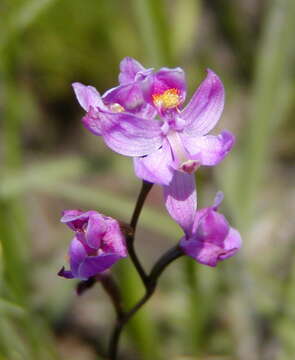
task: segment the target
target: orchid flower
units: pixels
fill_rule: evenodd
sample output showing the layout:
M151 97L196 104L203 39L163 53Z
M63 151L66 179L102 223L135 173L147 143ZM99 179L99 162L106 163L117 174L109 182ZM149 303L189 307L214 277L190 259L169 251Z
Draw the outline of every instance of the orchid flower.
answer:
M207 76L201 84L186 107L181 110L186 94L185 76L183 70L179 68L171 69L163 68L156 73L149 73L141 83L143 95L147 103L156 108L160 119L162 142L161 148L145 157L135 157L134 163L137 176L151 182L169 185L176 170L191 174L201 165L210 166L217 165L230 151L234 143L234 137L229 131L223 131L219 136L207 135L209 131L213 129L222 114L224 103L224 89L221 81L213 71L207 69Z
M217 263L236 254L242 245L241 237L238 231L230 226L224 215L217 212L218 208L223 200L223 196L222 192L217 192L213 206L195 211L195 207L184 201L180 207L179 201L175 202L174 197L168 195L166 202L166 206L169 213L178 223L184 231L185 235L180 241L179 246L185 254L193 258L198 262L210 266L215 267Z
M141 147L139 153L144 155L148 152L150 148L157 149L161 143L152 145L153 141L153 135L146 135L146 144L141 142L143 136L146 128L150 125L150 120L156 116L156 110L151 106L145 102L139 84L153 69L144 69L141 64L135 60L127 57L121 61L120 67L121 71L119 75L119 86L108 90L102 97L99 93L93 86L86 86L77 82L72 84L77 99L82 108L86 111L86 115L82 119L82 123L89 131L98 136L102 136L105 142L111 149L124 155L131 156L138 153L138 149L133 151L132 146ZM142 119L141 124L133 120L139 117ZM158 135L158 128L156 123L155 130ZM135 137L135 146L132 142ZM152 125L151 128L151 133L153 133ZM122 148L126 147L125 152Z
M221 81L213 71L209 70L206 78L199 87L186 107L181 111L181 106L185 100L186 90L184 71L179 68L172 69L164 68L155 73L150 69L145 69L135 59L125 58L121 63L121 72L119 76L120 85L108 91L101 97L95 88L77 83L73 84L74 90L80 104L87 112L83 119L84 126L96 135L102 136L106 144L113 150L123 155L134 157L134 165L137 176L147 181L167 186L171 181L176 170L191 174L201 165L211 166L216 165L228 154L234 143L234 137L229 131L223 131L219 136L206 135L217 123L223 110L224 102L224 89Z
M95 88L76 83L72 85L80 104L87 112L82 121L89 130L96 135L102 136L108 147L122 155L134 157L135 172L138 177L149 182L164 185L166 197L178 191L174 186L182 186L182 198L173 200L183 202L186 198L193 204L196 198L195 181L193 173L200 165L211 166L217 165L230 151L234 143L234 137L229 131L223 131L219 136L207 135L217 123L222 113L224 104L224 89L221 81L213 71L209 70L207 76L197 90L188 104L181 110L186 94L185 76L183 70L179 68L172 69L164 68L155 73L150 69L146 69L134 59L124 58L120 64L119 86L108 91L101 97Z
M124 237L120 229L119 223L115 219L103 215L95 211L90 211L84 212L77 210L65 210L60 222L67 224L70 229L74 231L75 235L70 245L68 254L70 266L70 270L61 269L57 275L67 278L77 278L85 280L102 272L109 268L120 259L127 256L127 252Z

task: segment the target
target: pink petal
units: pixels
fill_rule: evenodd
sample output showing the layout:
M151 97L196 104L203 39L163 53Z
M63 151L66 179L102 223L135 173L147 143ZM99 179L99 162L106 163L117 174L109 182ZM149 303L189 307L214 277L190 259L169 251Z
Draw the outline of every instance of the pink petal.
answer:
M208 208L207 213L206 211L202 217L200 217L198 225L196 228L194 235L195 238L200 241L213 243L219 247L223 248L223 243L229 232L230 228L228 222L224 216L224 215L217 212L212 209L213 208ZM194 226L195 229L195 223Z
M82 119L82 122L85 128L95 135L97 136L101 136L102 134L102 122L100 118L99 117L99 112L96 110L91 106L90 106L89 110L86 114Z
M81 264L79 268L79 272L78 277L81 279L87 279L92 276L94 276L104 271L109 268L116 262L121 258L118 255L114 254L101 254L103 255L95 256L90 256L85 259Z
M131 112L141 117L146 118L153 119L156 114L156 110L151 106L144 101L140 86L138 82L132 82L132 83L121 85L106 92L103 96L103 100L106 105L118 104L122 106L126 112Z
M162 144L162 136L159 122L152 120L148 120L137 117L131 114L119 113L111 113L100 111L100 119L102 123L102 135L106 144L114 151L126 156L142 156L150 154L159 148Z
M218 208L221 204L224 198L224 195L222 191L218 191L216 194L215 198L214 199L213 207L212 207L216 212Z
M172 178L174 170L172 167L172 163L173 161L171 151L169 145L165 139L161 148L155 151L144 157L138 157L134 158L134 167L136 175L140 178L149 182L162 185L168 185Z
M170 215L183 229L186 234L190 234L191 232L194 219L197 207L197 196L195 183L195 179L194 175L190 175L179 171L175 171L173 178L171 182L168 186L164 186L165 205Z
M199 263L213 267L217 266L218 259L223 250L223 249L216 245L212 243L203 242L192 239L188 240L184 238L180 242L180 246L185 253L189 256L195 259Z
M224 251L220 256L219 254L219 259L222 260L231 257L237 253L241 247L242 245L242 240L240 234L236 229L232 228L230 228L229 232L225 240L224 239L224 244L223 249L224 247Z
M134 59L130 57L126 57L121 61L120 66L119 82L122 86L122 84L126 84L134 81L137 73L141 71L144 71L145 69L139 62Z
M82 243L81 243L75 236L70 245L69 252L70 264L71 270L75 278L78 274L78 270L80 265L84 260L87 256L87 253Z
M189 154L191 158L199 161L201 165L210 166L216 165L224 159L233 147L235 140L234 135L227 131L223 131L220 135L216 136L212 135L191 137L192 136L186 136L183 134L181 135L185 147Z
M127 255L127 249L125 241L125 239L120 228L120 226L117 220L110 218L106 218L105 222L107 227L107 230L104 236L102 241L101 248L105 253L113 253L121 257L126 257Z
M96 214L92 214L89 218L86 231L85 232L85 236L86 242L88 246L94 249L98 249L100 247L101 241L102 238L105 233L107 228L104 217L101 214L97 213Z
M78 101L81 106L85 111L89 111L91 107L95 108L97 106L103 107L104 105L103 104L99 93L94 87L90 86L86 86L80 83L77 82L72 84L74 91Z
M91 211L87 212L83 212L79 210L63 210L63 215L60 221L68 226L74 231L78 231L83 230L84 223L85 224L88 220L89 216L91 213Z
M223 84L217 75L212 71L208 69L208 74L205 80L201 84L193 96L188 104L181 113L181 117L186 121L186 125L185 132L191 136L207 134L210 130L214 128L216 124L219 120L223 110L225 97Z

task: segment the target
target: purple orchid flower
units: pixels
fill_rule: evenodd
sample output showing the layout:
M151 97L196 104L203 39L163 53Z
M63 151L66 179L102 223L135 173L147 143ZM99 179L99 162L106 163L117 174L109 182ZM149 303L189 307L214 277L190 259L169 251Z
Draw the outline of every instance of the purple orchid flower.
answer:
M207 135L209 131L213 129L222 114L224 103L224 89L221 81L213 71L207 69L207 77L201 84L186 107L182 110L180 109L185 99L186 93L185 75L182 69L178 68L173 69L163 68L156 73L150 73L141 81L143 95L147 103L156 108L160 119L159 126L161 127L162 145L157 151L151 153L144 157L135 157L134 163L137 176L151 182L167 185L171 182L176 170L191 174L201 165L210 166L217 165L230 151L235 141L234 137L229 131L223 131L219 136Z
M180 247L185 254L193 258L199 263L214 267L216 266L218 262L235 255L241 247L242 243L241 237L238 231L230 226L224 215L217 212L217 210L223 200L223 196L222 192L217 192L213 206L195 211L195 205L191 203L175 201L173 196L166 194L166 206L169 213L178 223L184 231L185 235L180 241Z
M217 165L230 151L235 141L234 137L229 131L223 131L219 136L207 135L210 130L216 125L222 113L224 104L224 89L221 81L213 71L209 70L206 78L201 84L186 107L181 111L181 107L185 100L186 92L185 76L183 70L179 68L172 69L164 68L155 73L150 69L146 69L134 59L126 58L120 64L119 86L108 91L101 97L94 88L77 83L73 84L76 95L80 104L87 112L83 119L84 125L94 134L102 136L106 144L113 150L123 155L134 157L134 166L136 175L143 180L165 186L166 192L174 193L179 190L172 188L180 182L184 189L182 199L188 198L195 199L196 195L194 175L184 176L193 173L200 165L211 166ZM176 175L178 180L172 181Z
M95 88L77 83L72 84L80 105L88 112L83 119L84 126L96 135L102 136L106 144L113 150L123 155L134 157L134 165L137 176L147 181L167 186L171 181L176 170L192 174L200 165L211 166L217 165L230 151L234 143L234 137L229 131L223 131L219 136L207 135L210 130L216 125L222 113L224 104L224 89L221 81L213 71L209 70L206 78L199 87L186 107L182 110L180 109L185 99L186 91L185 78L183 70L179 68L172 69L164 68L155 73L150 69L146 69L134 59L126 58L120 64L119 86L108 91L101 97ZM157 114L160 119L154 119Z
M120 259L127 256L127 252L124 237L120 229L118 221L110 217L105 216L95 211L90 211L84 212L77 210L65 210L61 219L61 222L66 224L76 233L70 245L68 255L69 256L70 270L65 270L64 267L59 271L58 275L67 278L77 278L85 280L102 272L109 268Z
M102 97L93 86L86 86L77 82L72 84L76 96L81 107L86 111L86 115L82 118L82 122L85 127L95 135L103 137L107 145L115 151L128 156L133 156L134 150L128 148L127 143L129 137L135 136L137 140L135 140L137 146L140 146L140 141L144 131L148 125L150 120L156 116L156 110L151 106L145 102L139 84L153 69L144 69L141 64L135 60L127 57L121 61L120 67L119 82L120 85L107 91ZM141 154L145 155L150 146L151 141L147 135L147 144L142 146ZM132 120L136 116L142 118L142 124L138 124ZM120 144L127 148L125 152L120 151ZM129 147L133 146L131 139ZM156 149L158 145L153 146Z

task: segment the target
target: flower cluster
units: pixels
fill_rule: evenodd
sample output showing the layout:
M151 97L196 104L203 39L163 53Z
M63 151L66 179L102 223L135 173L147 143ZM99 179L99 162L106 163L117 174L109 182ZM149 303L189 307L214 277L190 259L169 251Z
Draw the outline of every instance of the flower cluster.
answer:
M109 90L102 95L92 86L86 86L80 83L74 83L73 88L79 103L86 113L82 119L83 125L96 136L100 136L108 147L119 154L133 158L135 174L144 181L163 186L166 209L174 220L183 228L185 235L180 241L179 245L183 252L203 264L214 266L220 261L235 254L241 246L241 239L238 231L230 227L225 217L217 212L222 197L219 192L212 207L197 210L196 189L194 172L201 166L215 166L223 160L233 147L235 140L234 135L228 131L223 131L218 135L208 135L220 119L224 105L224 87L218 76L211 70L207 70L207 75L185 107L186 85L184 71L180 68L162 68L157 71L145 68L134 59L127 57L120 63L119 85ZM127 255L124 239L117 221L92 211L84 213L74 210L66 211L62 219L76 233L69 250L71 271L61 270L60 275L67 277L75 277L86 279L108 268L119 259Z

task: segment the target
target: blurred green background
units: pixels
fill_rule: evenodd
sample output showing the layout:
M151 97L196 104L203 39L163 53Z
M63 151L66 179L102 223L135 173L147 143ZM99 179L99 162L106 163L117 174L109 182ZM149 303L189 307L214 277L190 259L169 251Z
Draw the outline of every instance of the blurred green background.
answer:
M225 128L237 134L237 144L226 160L215 169L202 168L197 175L199 207L210 204L218 188L226 193L222 210L243 235L244 247L238 256L218 265L216 269L207 268L187 259L180 259L167 269L152 300L131 322L121 342L121 359L178 360L190 359L293 360L295 355L295 233L294 224L295 192L294 186L295 130L294 118L295 102L295 0L209 0L0 0L0 157L1 161L0 202L0 360L99 359L115 317L106 295L98 285L80 298L75 295L75 281L67 281L55 275L66 261L64 257L72 234L59 221L61 210L70 208L95 209L128 222L141 183L134 175L131 161L108 150L100 139L87 132L79 122L83 112L72 95L71 82L78 81L95 86L101 93L117 84L118 64L124 56L136 57L145 67L180 66L186 71L190 96L204 76L206 67L213 69L224 81L227 97L225 110L216 132ZM180 238L181 232L166 214L161 201L161 188L154 187L140 221L136 247L148 269L157 257ZM123 289L126 305L131 306L144 291L128 260L124 260L113 269Z

